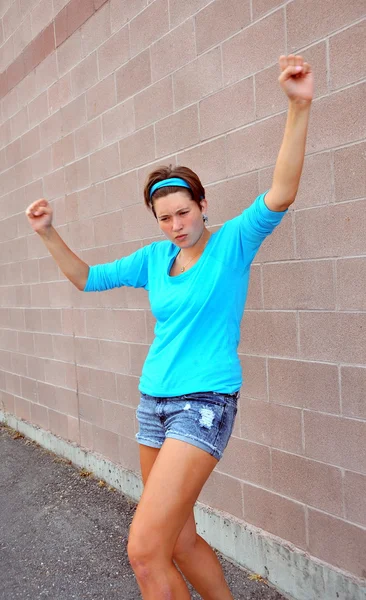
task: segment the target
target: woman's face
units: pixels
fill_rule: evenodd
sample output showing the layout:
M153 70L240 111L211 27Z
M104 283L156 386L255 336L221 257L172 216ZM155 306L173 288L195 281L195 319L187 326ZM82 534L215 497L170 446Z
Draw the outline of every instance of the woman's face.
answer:
M196 202L192 200L188 192L182 190L158 199L154 201L154 207L159 227L168 239L181 248L188 248L194 246L200 238L204 230L203 213L207 207L207 201L202 199L201 204L202 210Z

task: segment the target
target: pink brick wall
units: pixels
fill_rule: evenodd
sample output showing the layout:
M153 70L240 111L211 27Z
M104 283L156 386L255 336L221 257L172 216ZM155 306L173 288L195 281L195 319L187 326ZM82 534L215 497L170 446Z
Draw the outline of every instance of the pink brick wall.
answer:
M65 279L23 217L27 204L43 195L53 202L56 226L67 243L88 263L109 261L135 250L160 235L156 225L141 203L144 177L157 163L178 162L198 170L208 191L210 224L216 226L237 214L269 185L284 125L286 102L277 84L277 60L279 53L302 52L314 66L316 85L303 178L297 199L286 219L262 247L254 264L240 347L245 379L237 422L225 456L202 493L201 500L292 542L325 562L364 577L366 549L366 347L365 336L366 221L365 104L366 26L364 1L270 0L163 0L124 2L117 0L3 0L0 10L0 393L2 409L104 455L130 469L138 470L135 410L138 400L138 376L153 336L153 323L145 292L125 288L98 295L80 293Z

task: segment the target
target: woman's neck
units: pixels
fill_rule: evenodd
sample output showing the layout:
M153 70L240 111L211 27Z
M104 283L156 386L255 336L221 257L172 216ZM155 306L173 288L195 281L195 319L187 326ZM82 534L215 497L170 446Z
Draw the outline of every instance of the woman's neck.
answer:
M178 255L181 262L186 262L195 257L200 255L203 251L206 245L211 234L205 227L200 237L194 245L189 248L181 249Z

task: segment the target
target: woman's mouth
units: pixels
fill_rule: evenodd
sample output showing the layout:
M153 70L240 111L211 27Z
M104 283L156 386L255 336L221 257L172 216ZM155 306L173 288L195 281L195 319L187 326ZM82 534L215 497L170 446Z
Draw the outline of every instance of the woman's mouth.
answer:
M177 236L175 239L179 241L181 241L187 237L187 234L185 234L183 235Z

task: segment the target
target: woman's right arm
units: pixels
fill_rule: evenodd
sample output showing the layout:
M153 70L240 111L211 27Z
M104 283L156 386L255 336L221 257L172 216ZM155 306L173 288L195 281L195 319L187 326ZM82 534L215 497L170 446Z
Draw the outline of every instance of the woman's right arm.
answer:
M52 225L52 219L53 213L52 208L46 199L39 199L31 204L26 210L26 215L30 224L33 229L41 238L61 270L68 279L80 290L84 290L88 278L89 270L89 266L71 251L59 235Z

